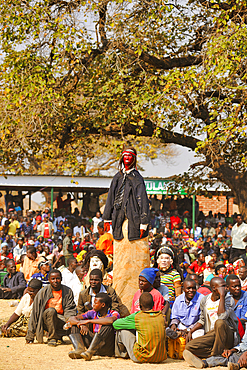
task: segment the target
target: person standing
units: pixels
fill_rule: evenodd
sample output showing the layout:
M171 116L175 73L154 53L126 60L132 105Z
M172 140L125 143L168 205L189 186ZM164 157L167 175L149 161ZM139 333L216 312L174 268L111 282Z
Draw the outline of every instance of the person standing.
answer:
M98 231L98 225L102 220L100 212L96 212L96 216L92 218L93 224L93 233L97 233Z
M102 217L105 223L105 230L109 232L111 220L112 226L114 242L114 247L113 286L119 296L128 309L130 309L132 298L138 289L138 276L143 269L150 266L150 259L148 241L149 207L149 203L143 178L136 169L136 160L137 154L135 149L131 147L123 151L119 163L119 171L114 177L111 183L104 212Z
M41 235L45 240L46 242L50 237L51 239L54 229L52 222L49 221L49 217L46 215L45 214L44 220L41 224L40 227L41 231Z
M239 257L242 253L243 254L247 245L247 224L243 222L243 218L239 213L237 216L236 224L233 226L231 235L232 239L232 245L231 252L229 260L232 264L235 257Z
M65 258L65 262L67 268L68 265L68 259L72 257L74 257L73 254L74 253L72 239L72 229L68 228L66 231L66 236L63 241L63 254Z

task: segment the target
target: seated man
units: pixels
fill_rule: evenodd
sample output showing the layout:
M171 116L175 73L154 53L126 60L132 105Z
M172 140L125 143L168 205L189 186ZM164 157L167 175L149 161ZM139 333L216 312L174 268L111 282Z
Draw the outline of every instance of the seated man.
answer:
M141 294L139 301L141 311L132 314L124 318L117 320L113 323L113 327L117 330L116 339L115 356L125 358L130 357L134 362L147 363L149 362L154 363L158 363L163 361L167 358L165 346L165 334L164 319L160 311L153 311L154 301L152 295L147 292ZM136 336L135 329L138 335Z
M171 315L171 319L170 328L168 328L166 333L170 338L175 339L181 335L185 338L187 337L188 333L195 325L199 319L200 315L200 302L203 296L203 295L196 291L196 282L191 279L186 279L183 286L184 290L184 293L176 298L172 308ZM192 337L193 339L198 337L204 334L204 329L198 329L197 331L193 332Z
M102 284L103 279L101 270L97 269L93 269L90 273L89 278L89 282L90 286L86 289L81 292L80 291L78 302L78 313L81 314L85 313L86 311L91 310L96 296L99 293L107 293L111 299L112 301L112 310L119 312L120 312L120 305L118 297L115 291L112 287L108 286Z
M7 274L5 276L3 280L3 287L0 287L0 299L14 299L12 298L18 299L22 297L23 293L24 290L26 286L26 282L24 278L24 276L22 272L16 272L16 266L14 261L12 260L7 260L6 265Z
M243 266L239 268L238 274L240 279L241 284L241 288L244 292L245 291L247 290L247 266Z
M26 254L26 247L27 246L23 245L24 241L24 239L23 237L19 237L17 241L17 244L15 248L14 246L13 253L13 257L16 263L19 263L21 255Z
M35 335L38 342L43 343L44 330L48 331L48 345L55 346L61 341L64 335L68 335L67 331L62 328L68 318L76 314L76 306L75 304L72 290L66 286L61 284L62 277L60 270L51 270L49 274L48 280L50 284L40 290L34 300L32 313L30 319L29 318L28 331L26 337L26 343L33 343Z
M247 368L247 330L246 330L240 344L231 349L225 349L221 355L208 357L207 359L203 360L199 358L194 358L193 365L197 368L201 368L221 366L227 366L229 370L238 370L243 367Z
M184 359L192 366L196 366L198 358L203 358L213 356L221 355L224 350L232 348L234 344L234 333L236 333L238 329L238 320L234 312L234 308L235 304L234 300L230 295L226 295L226 283L222 278L216 277L211 280L210 283L212 293L203 297L200 303L201 313L200 318L196 325L191 330L188 335L187 339L191 340L194 331L204 328L205 332L204 336L194 339L186 344L183 354Z
M72 280L77 278L77 276L75 270L77 266L77 262L76 258L72 257L71 257L67 259L67 263L68 267L63 269L62 272L62 277L63 285L65 285L71 288Z
M50 269L49 261L47 260L43 260L45 261L41 261L38 266L39 270L39 272L32 275L31 279L37 279L41 281L43 287L49 284L48 277Z
M38 256L36 250L37 249L33 246L29 246L27 249L27 253L24 260L23 267L23 273L26 281L29 281L32 275L39 272L38 266L40 262L45 260L46 259L42 256Z
M237 275L232 274L228 276L226 280L227 286L229 290L228 295L230 295L234 298L235 304L234 310L237 317L241 322L243 328L242 331L244 331L246 322L247 320L247 292L241 290L241 285L240 280Z
M101 250L108 256L113 254L113 237L111 233L109 232L105 232L104 229L104 222L102 221L97 225L98 233L100 236L97 242L96 243L96 249Z
M71 289L73 291L74 299L77 307L78 305L79 294L84 290L85 290L84 277L86 274L88 270L88 268L89 267L85 266L78 265L75 270L75 276L72 277L74 278L70 281L70 285L68 285Z
M100 236L96 244L96 249L101 250L107 255L108 259L108 260L112 262L113 250L113 237L111 233L109 232L105 232L104 229L104 221L103 221L99 223L97 227L98 228L98 232Z
M140 273L139 278L139 289L135 294L132 303L131 310L131 314L140 311L139 299L142 293L144 292L148 292L152 295L154 303L154 308L153 306L154 311L162 311L164 308L165 302L164 298L159 291L153 288L154 280L155 282L156 275L159 270L156 268L146 268Z
M111 305L111 298L105 293L97 293L94 299L93 306L93 310L87 311L87 313L76 316L69 319L68 324L72 326L71 334L69 336L75 349L74 351L69 352L69 357L73 359L83 358L86 360L91 360L92 356L95 354L102 356L114 356L114 349L115 337L114 330L112 325L114 321L118 319L120 316L118 312L110 309ZM93 331L89 330L87 324L93 324ZM80 334L78 329L78 327L80 328ZM88 348L85 352L85 347Z

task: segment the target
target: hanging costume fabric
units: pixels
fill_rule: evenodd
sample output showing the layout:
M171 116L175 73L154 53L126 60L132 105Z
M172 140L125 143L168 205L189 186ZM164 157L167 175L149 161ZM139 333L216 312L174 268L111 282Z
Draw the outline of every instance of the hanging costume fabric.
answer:
M125 306L130 309L133 297L136 292L139 288L138 279L141 271L145 268L150 266L150 259L148 241L148 227L144 234L142 239L140 239L140 224L149 225L149 203L143 178L137 170L133 169L127 173L123 174L119 171L113 178L109 191L104 213L102 217L105 220L112 220L112 225L114 241L113 252L113 286Z

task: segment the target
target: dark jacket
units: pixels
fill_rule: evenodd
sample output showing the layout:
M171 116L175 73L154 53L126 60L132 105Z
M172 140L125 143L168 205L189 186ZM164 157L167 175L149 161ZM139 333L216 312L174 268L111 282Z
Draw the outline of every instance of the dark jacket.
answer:
M24 274L21 272L17 272L9 278L9 273L4 277L3 282L3 287L6 288L10 288L12 293L12 298L16 298L18 299L22 297L23 293L24 290L26 286L26 282L24 278Z
M90 287L87 288L80 292L78 302L77 309L78 307L78 313L81 314L85 313L87 310L85 306L86 301L87 302L91 303L92 301L90 293L89 295ZM120 303L117 295L115 291L112 287L108 286L102 284L106 290L107 294L111 297L112 301L112 310L114 310L120 313Z
M149 224L149 203L143 178L138 171L134 169L127 176L122 205L120 209L118 210L114 208L114 201L123 180L123 173L119 172L115 175L111 183L104 212L102 218L105 220L112 220L112 224L113 236L115 240L123 240L122 225L126 217L128 220L128 238L130 241L140 239L140 224ZM145 238L148 234L148 227L143 236Z
M46 304L49 299L53 297L52 289L50 285L47 286L42 288L37 294L34 300L33 305L31 316L29 320L28 327L28 331L26 336L26 340L30 341L34 339L36 333L36 338L38 342L43 343L43 331L44 333L43 324L43 312L44 314ZM76 316L76 307L72 290L68 287L64 285L61 285L62 291L62 306L64 311L63 315L58 314L58 317L65 322L72 316Z

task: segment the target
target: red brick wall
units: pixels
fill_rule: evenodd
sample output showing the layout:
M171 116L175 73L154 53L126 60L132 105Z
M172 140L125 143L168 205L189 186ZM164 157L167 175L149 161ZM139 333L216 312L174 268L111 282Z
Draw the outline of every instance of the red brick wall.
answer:
M213 214L219 212L225 214L227 211L227 201L226 196L222 196L216 197L218 196L213 196L212 198L208 198L203 196L196 196L196 198L199 203L199 210L203 212L206 216L208 214L211 209ZM228 210L229 208L229 214L232 215L233 213L233 198L229 198L229 205Z

